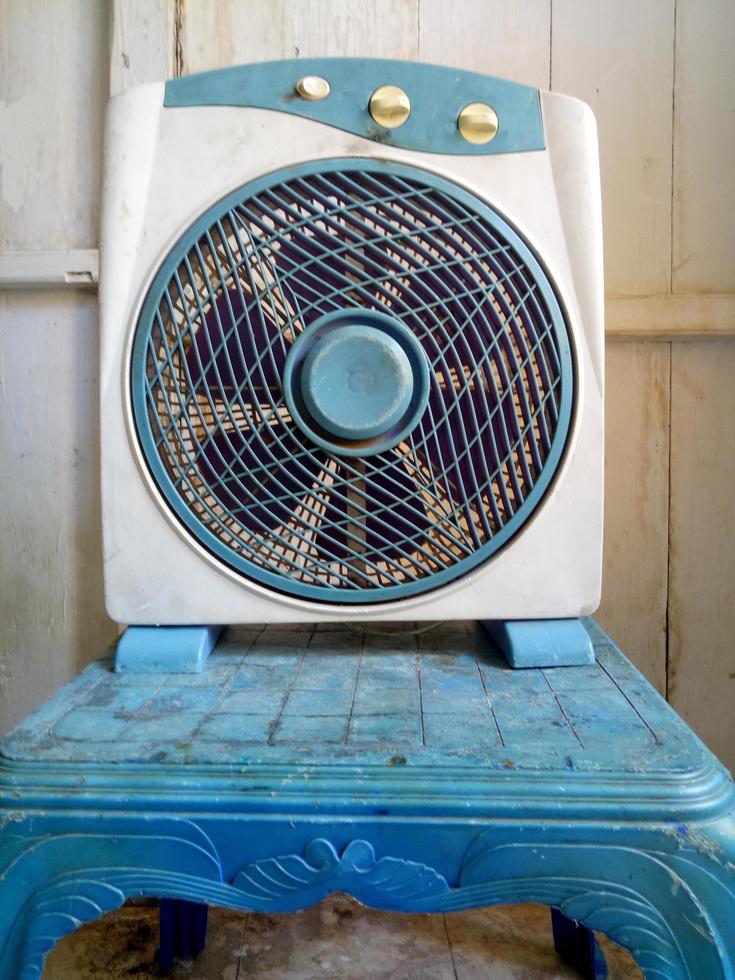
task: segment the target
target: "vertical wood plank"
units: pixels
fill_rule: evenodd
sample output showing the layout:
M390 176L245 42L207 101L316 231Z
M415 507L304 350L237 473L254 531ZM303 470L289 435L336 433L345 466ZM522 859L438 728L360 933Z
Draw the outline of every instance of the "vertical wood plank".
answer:
M674 154L673 290L678 292L711 291L735 291L735 91L735 4L730 0L704 0L694 3L681 1L677 4L676 45Z
M181 54L181 74L187 74L215 69L241 63L294 57L293 41L289 38L286 3L281 0L255 0L246 5L234 0L177 0L179 9L179 42Z
M108 646L117 633L104 612L100 528L98 394L98 346L96 297L90 294L52 291L0 293L0 347L3 351L0 391L0 456L5 462L0 471L0 637L0 730L6 730Z
M668 492L670 344L655 343L608 343L606 350L606 438L603 600L596 618L661 693L666 691L666 626L668 538Z
M725 764L735 770L735 432L735 341L674 343L672 363L670 596L669 600L669 700Z
M423 61L463 68L496 75L544 89L549 88L550 58L550 0L518 0L510 4L505 0L485 0L481 3L471 0L421 0L419 20L419 57Z
M377 57L416 60L418 56L418 16L419 0L373 0L367 3L362 0L312 0L307 4L294 0L290 0L288 6L294 29L294 55L299 56L336 56Z
M184 74L236 64L282 58L321 56L353 56L416 59L418 51L418 0L328 0L310 0L309 4L294 0L250 0L247 4L236 0L180 0L180 42Z
M174 76L176 69L176 0L113 0L112 30L110 49L110 94L114 95L136 85L166 79Z
M620 0L614 4L584 0L554 0L552 18L552 87L556 91L576 96L591 104L598 121L601 157L606 288L608 295L640 295L669 291L671 274L671 163L674 19L674 0Z
M0 251L81 248L93 247L98 239L103 120L108 88L107 52L108 26L108 4L76 0L32 0L0 4Z

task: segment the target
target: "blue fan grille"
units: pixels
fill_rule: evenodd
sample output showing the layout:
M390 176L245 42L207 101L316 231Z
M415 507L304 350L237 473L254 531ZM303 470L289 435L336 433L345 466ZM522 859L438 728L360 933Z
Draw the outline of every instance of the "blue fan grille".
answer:
M167 504L197 541L239 574L285 593L328 602L380 602L409 596L445 584L490 557L524 524L548 488L563 451L572 413L573 369L567 326L547 275L525 242L496 211L454 184L416 168L361 160L331 160L282 171L240 188L205 213L177 243L155 277L136 324L131 370L134 421L143 454ZM428 405L414 430L394 450L350 459L316 447L290 418L281 387L284 363L294 339L323 314L354 307L379 311L399 318L417 337L429 361L432 378Z

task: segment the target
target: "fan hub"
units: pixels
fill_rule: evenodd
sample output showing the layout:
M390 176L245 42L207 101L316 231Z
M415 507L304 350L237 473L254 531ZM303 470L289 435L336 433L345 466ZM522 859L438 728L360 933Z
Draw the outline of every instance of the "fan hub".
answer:
M414 334L398 320L386 314L370 310L346 309L322 316L301 334L293 344L285 365L282 384L284 396L294 422L315 444L341 455L354 456L374 455L398 445L417 424L427 405L429 385L428 361Z
M304 401L312 416L326 431L343 438L353 440L369 439L390 428L401 419L410 401L413 388L413 377L408 357L398 342L386 333L373 327L350 324L330 333L315 344L305 361L301 377L301 388Z

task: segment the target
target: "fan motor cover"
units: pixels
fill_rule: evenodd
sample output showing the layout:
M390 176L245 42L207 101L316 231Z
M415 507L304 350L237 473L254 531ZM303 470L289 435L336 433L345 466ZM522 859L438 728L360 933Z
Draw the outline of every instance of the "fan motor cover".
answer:
M523 240L498 213L456 185L413 167L360 160L327 160L271 174L233 192L198 219L171 251L155 278L141 312L134 340L131 379L136 427L146 459L166 501L201 544L239 573L282 591L321 601L364 602L398 599L441 585L486 560L519 529L542 499L560 459L570 423L574 377L568 329L548 276ZM292 366L300 344L316 335L316 344L297 369ZM344 420L353 416L358 429L346 439ZM326 408L315 413L319 389ZM308 368L323 375L306 383Z
M497 608L573 615L594 607L599 589L601 518L601 262L596 154L588 110L576 102L484 76L402 63L329 60L252 66L215 73L218 95L202 99L195 77L131 91L113 102L109 116L101 278L103 342L103 505L108 609L127 622L204 622L338 618L355 609L403 619L417 606L446 619ZM463 145L455 123L439 140L413 97L409 124L377 138L368 120L348 115L383 78L386 64L412 78L447 78L459 108L482 81L499 111L497 146ZM320 103L270 106L271 95L243 101L222 79L295 76L308 70L365 90L323 110ZM555 180L554 131L582 132L577 190ZM192 131L198 135L188 172L171 181L164 174ZM140 145L119 154L137 131ZM132 209L133 222L120 222L122 209ZM452 609L443 596L465 596Z

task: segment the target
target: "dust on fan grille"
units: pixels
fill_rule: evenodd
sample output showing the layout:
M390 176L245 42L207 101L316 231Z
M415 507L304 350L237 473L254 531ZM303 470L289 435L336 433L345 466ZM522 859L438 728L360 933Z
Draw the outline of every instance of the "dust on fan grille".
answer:
M444 190L392 173L339 169L289 179L236 202L182 255L161 296L145 349L146 405L156 450L174 489L191 513L218 538L237 567L262 568L289 583L356 592L425 581L491 545L498 532L511 522L538 479L550 451L559 420L562 376L558 341L547 302L521 255L482 215ZM317 448L291 421L279 384L285 360L294 338L321 315L349 306L393 313L417 335L433 372L428 407L414 431L395 449L367 458L342 458Z

